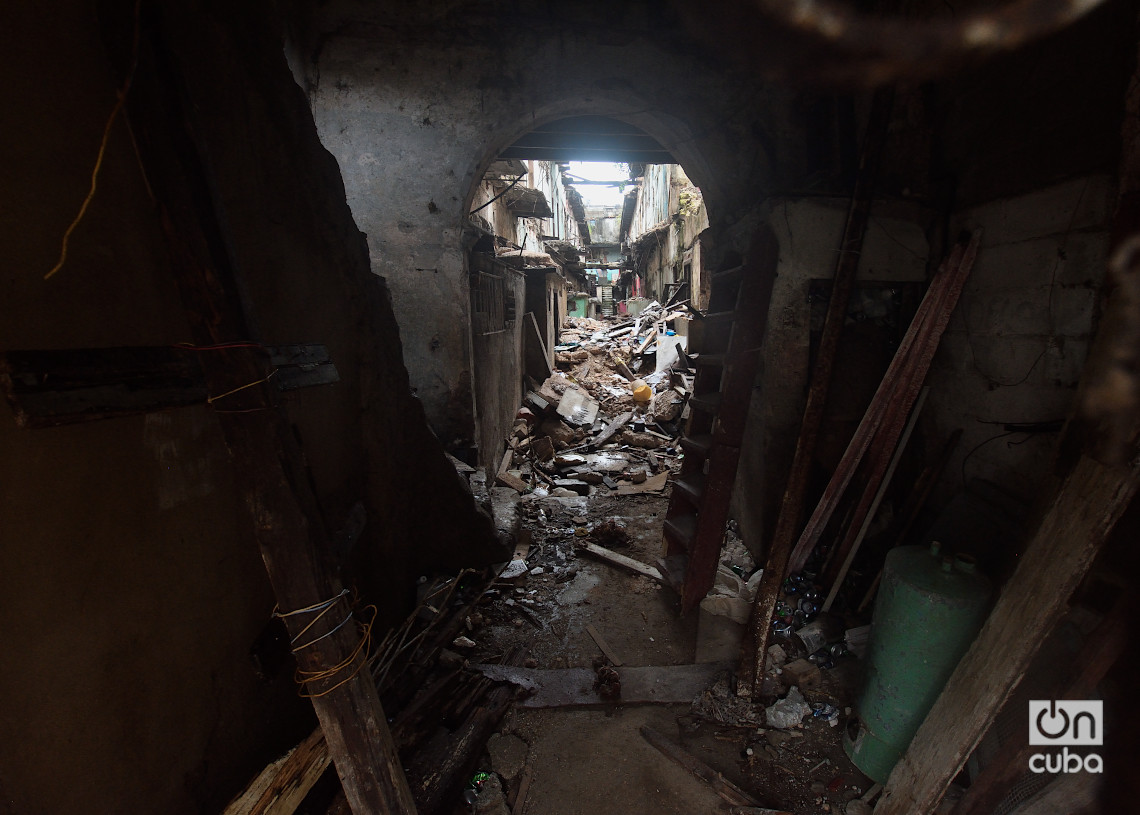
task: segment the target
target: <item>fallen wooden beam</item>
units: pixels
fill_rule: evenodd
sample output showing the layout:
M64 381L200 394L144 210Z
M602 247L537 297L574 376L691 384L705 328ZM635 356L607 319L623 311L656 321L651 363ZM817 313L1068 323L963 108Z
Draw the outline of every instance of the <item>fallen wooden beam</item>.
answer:
M617 417L600 432L590 443L596 446L600 446L608 441L629 422L633 415L633 412L626 412L621 414Z
M686 770L695 777L709 785L716 794L732 806L760 807L762 803L723 777L723 775L647 726L642 726L639 731L648 743Z
M1074 700L1087 699L1127 646L1127 604L1123 601L1099 623L1086 640L1080 651L1070 663L1066 680L1058 683L1053 691L1043 695L1051 699ZM1029 745L1027 737L1020 735L1010 747L984 767L954 808L953 815L985 815L994 811L1025 772L1032 753L1039 749Z
M589 542L578 543L578 550L624 570L662 582L662 576L659 570L653 567L634 559Z

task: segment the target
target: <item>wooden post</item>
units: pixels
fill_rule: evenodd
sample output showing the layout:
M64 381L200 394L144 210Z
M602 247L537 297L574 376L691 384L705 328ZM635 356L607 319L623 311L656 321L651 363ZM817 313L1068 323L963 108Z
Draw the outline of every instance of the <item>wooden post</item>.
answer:
M1122 600L1098 625L1071 663L1065 680L1057 685L1047 698L1070 700L1086 699L1119 657L1127 643L1127 602ZM985 815L994 811L1026 770L1030 756L1034 751L1023 732L1012 745L984 768L955 806L952 815Z
M174 274L197 343L208 390L254 519L254 532L286 626L295 642L299 670L311 677L327 671L327 677L306 684L349 803L355 813L415 813L415 809L360 642L362 637L337 578L330 543L297 439L269 384L267 357L252 339L240 298L225 227L212 198L208 161L193 129L194 107L185 94L183 77L161 37L161 9L150 9L139 45L133 83L126 108L144 172L156 199ZM110 16L103 18L111 57L123 56L116 46L123 29Z
M894 88L890 85L875 92L860 158L860 165L838 254L829 301L793 459L784 492L762 580L768 584L768 593L774 597L783 581L788 559L802 519L806 492L832 376L832 370L855 279L869 216L871 197L893 106ZM751 670L755 684L760 682L768 638L768 621L772 612L757 608L759 617L766 617L762 629L754 624L752 637L745 636L741 664L741 678Z

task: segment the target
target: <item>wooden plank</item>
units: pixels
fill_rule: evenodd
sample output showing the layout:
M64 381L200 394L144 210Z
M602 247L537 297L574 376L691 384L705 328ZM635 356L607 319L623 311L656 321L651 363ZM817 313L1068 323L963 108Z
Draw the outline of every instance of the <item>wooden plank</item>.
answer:
M205 403L208 397L204 374L195 355L169 347L115 348L63 350L14 350L0 353L0 385L20 427L41 428L114 417L141 414L174 407Z
M527 483L520 478L515 476L508 472L504 472L496 475L496 484L514 489L520 493L525 493L531 488Z
M319 344L290 344L279 346L270 346L266 348L274 371L274 381L278 389L284 391L340 382L339 373L330 358L326 346Z
M662 580L661 573L655 568L634 559L589 542L585 542L577 545L578 550L586 553L598 559L623 569L658 581Z
M152 412L204 403L210 398L201 364L202 354L217 353L216 349L200 349L190 346L160 346L51 350L13 350L0 353L0 387L12 408L19 427L42 428ZM255 344L243 343L263 358L263 377L272 374L272 381L278 390L289 390L340 381L324 345L293 345L261 348Z
M525 810L526 800L533 777L533 769L528 765L524 771L513 806L511 810L511 815L521 815Z
M539 382L545 381L552 374L551 357L538 326L533 312L528 312L523 316L524 348L524 372Z
M646 726L642 726L639 731L648 743L679 765L695 777L709 785L714 792L731 806L759 807L762 803L726 779L718 772L682 748L676 745L657 732Z
M830 611L837 595L880 505L920 415L929 391L929 385L922 389L901 437L895 447L888 466L882 478L877 482L869 481L864 490L874 492L873 499L857 530L853 522L849 528L848 536L852 536L852 544L841 547L837 551L836 559L845 552L847 553L832 582L831 588L821 608L822 613Z
M1067 678L1044 697L1068 700L1086 699L1122 653L1127 643L1127 608L1125 602L1119 602L1116 608L1099 623L1070 664ZM1040 749L1031 747L1024 733L1017 736L1013 745L984 768L955 806L952 815L985 815L994 811L1017 781L1025 774L1031 754Z
M931 812L1028 667L1038 647L1063 612L1074 589L1078 586L1117 520L1133 498L1140 483L1140 460L1123 465L1106 465L1084 454L1047 499L1034 536L973 645L959 664L885 786L883 797L875 810L876 815L925 815Z
M854 473L854 467L873 442L877 445L887 439L891 450L894 446L889 437L897 439L903 419L910 410L921 388L935 352L975 260L982 233L976 229L964 251L956 247L944 271L937 275L921 306L932 300L928 311L929 317L913 332L909 331L903 342L911 339L910 345L901 344L857 431L828 487L832 500L820 503L801 535L789 561L790 571L799 571L822 535L842 494ZM884 466L889 452L881 457ZM888 436L880 436L880 430L884 429Z
M596 446L601 446L607 442L630 421L633 415L632 411L628 411L621 414L617 417L600 432L590 443Z
M587 632L614 667L620 667L624 664L621 659L593 624L589 624L585 627Z
M323 733L319 728L283 756L270 764L255 778L245 790L231 801L223 811L223 815L292 815L316 782L331 763Z
M950 256L941 266L913 318L879 387L809 521L794 546L789 545L788 531L796 528L789 515L779 546L774 544L770 551L749 621L750 636L744 637L738 679L740 689L756 691L761 683L772 618L784 579L788 572L800 570L836 508L885 415L900 380L912 375L912 350L928 344L941 319L935 317L941 312L948 321L947 304L952 293L961 291L964 249L956 245Z
M177 62L179 52L165 41L161 8L145 16L137 53L138 67L125 108L167 243L174 278L197 345L220 347L200 357L209 393L214 394L219 424L233 459L235 482L258 517L252 528L287 629L298 644L294 651L300 674L314 679L306 687L353 812L415 813L415 807L366 660L360 628L347 622L349 611L332 554L333 548L294 428L267 383L264 358L248 349L227 348L228 344L255 341L240 299L239 273L228 247L233 243L213 198L213 175L207 151L195 132L196 108L186 95L187 77ZM133 62L120 37L123 29L109 5L101 15L109 57L122 68ZM201 48L211 53L230 53L205 25ZM319 617L307 608L332 610Z

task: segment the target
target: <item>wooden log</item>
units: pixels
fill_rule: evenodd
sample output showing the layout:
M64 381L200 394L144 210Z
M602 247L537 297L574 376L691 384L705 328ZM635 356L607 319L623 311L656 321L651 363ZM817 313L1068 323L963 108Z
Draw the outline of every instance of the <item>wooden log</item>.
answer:
M125 104L141 163L153 192L170 256L171 267L197 346L221 346L200 359L227 446L232 454L237 483L256 515L254 533L288 631L294 640L299 672L313 679L307 689L350 804L354 812L415 813L415 808L365 658L358 626L344 623L349 612L330 554L333 550L295 432L266 381L265 362L250 350L225 347L254 340L239 296L238 273L228 248L231 242L213 198L208 152L195 135L195 106L185 95L186 79L164 37L162 9L144 16L133 86ZM102 18L109 54L124 67L131 59L121 46L122 27L109 7ZM204 49L223 47L220 39L202 43ZM310 608L331 610L329 614L303 611Z
M682 748L674 744L663 736L647 726L641 726L640 731L645 740L664 755L672 760L695 777L709 785L714 792L731 806L759 807L762 803L726 779L718 772Z
M973 645L958 665L885 786L883 796L875 810L876 815L926 815L934 811L942 795L1028 667L1038 647L1063 612L1074 589L1079 584L1118 519L1133 498L1140 483L1140 459L1124 465L1106 465L1084 454L1042 504L1045 508L1026 551Z

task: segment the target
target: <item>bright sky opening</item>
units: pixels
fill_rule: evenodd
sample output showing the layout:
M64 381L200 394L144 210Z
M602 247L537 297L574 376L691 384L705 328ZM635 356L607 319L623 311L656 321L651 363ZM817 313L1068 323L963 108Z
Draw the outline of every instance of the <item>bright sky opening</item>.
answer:
M626 182L628 191L629 178L627 166L623 164L600 162L584 162L570 161L568 173L576 177L593 181L603 181ZM618 186L607 186L591 184L573 185L581 195L586 205L619 205L623 203L623 194Z

